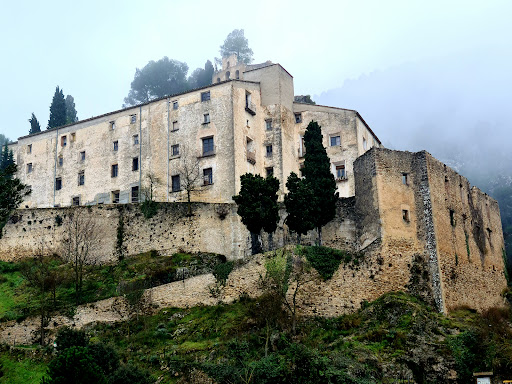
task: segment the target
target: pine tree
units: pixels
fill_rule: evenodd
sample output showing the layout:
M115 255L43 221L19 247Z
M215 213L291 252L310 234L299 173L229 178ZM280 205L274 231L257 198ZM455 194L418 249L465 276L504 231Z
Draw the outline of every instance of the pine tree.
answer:
M66 124L70 124L78 121L77 112L75 106L74 98L70 95L67 95L65 100L66 110Z
M33 134L41 131L40 125L34 113L32 113L31 117L28 121L30 122L31 127L29 131L29 134Z
M238 213L241 217L243 223L251 233L252 253L259 253L261 250L259 239L259 235L262 229L266 232L270 234L276 230L279 219L279 210L277 202L277 192L279 188L279 180L273 177L262 178L263 176L247 173L241 176L241 189L239 195L232 197L238 206Z
M0 169L1 170L5 170L10 166L14 164L13 153L13 151L8 149L7 143L5 143L4 147L1 152Z
M55 128L66 124L66 103L64 97L63 91L57 85L50 109L50 117L48 123L48 129Z
M334 177L330 169L330 162L323 144L323 137L321 132L321 128L317 122L311 121L308 126L304 138L304 142L306 149L305 159L303 172L306 182L313 192L314 198L309 202L310 218L318 232L319 245L321 245L321 228L335 217L336 211L336 203L338 199L338 194Z
M303 235L315 227L311 216L309 203L314 199L313 191L309 186L305 180L300 178L293 171L288 178L286 185L288 192L284 198L284 202L287 212L287 216L285 222L291 231L297 233L298 237L298 243L300 244L301 235Z

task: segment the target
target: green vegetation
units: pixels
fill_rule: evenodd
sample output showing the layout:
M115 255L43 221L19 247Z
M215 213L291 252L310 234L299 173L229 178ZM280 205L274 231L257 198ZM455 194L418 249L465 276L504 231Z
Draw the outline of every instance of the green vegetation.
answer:
M304 247L299 247L299 252L304 255L311 265L320 274L324 281L330 279L337 270L340 264L341 263L358 265L362 255L320 246L308 246Z
M0 350L0 383L5 384L38 384L46 371L47 357L43 355L40 351L30 348L14 348L8 351L4 346Z
M222 284L223 285L225 285L227 279L234 267L234 262L230 261L224 263L218 264L214 267L213 273L218 282Z

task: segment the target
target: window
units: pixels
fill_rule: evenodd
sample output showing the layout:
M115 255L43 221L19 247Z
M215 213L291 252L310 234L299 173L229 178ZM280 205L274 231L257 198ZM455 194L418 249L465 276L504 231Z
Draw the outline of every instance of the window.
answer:
M345 180L346 178L346 176L345 165L343 164L339 165L336 165L336 178L339 180Z
M27 173L31 173L33 169L32 163L28 163L27 166Z
M402 173L402 184L404 185L408 185L408 174L406 173Z
M173 121L172 126L172 131L177 131L179 129L179 125L178 121Z
M111 194L112 199L112 203L116 204L119 203L120 197L120 191L118 190L114 191L112 191Z
M266 157L272 157L272 145L266 145Z
M366 150L367 150L367 142L366 138L363 138L363 149Z
M212 168L205 168L207 169L203 169L203 184L205 185L209 185L213 184L213 175Z
M114 130L115 128L115 123L114 121L110 121L109 125L110 127L110 129Z
M341 144L340 136L338 135L336 136L331 136L330 139L330 146L340 146Z
M220 83L221 81L220 77L217 78L217 83Z
M455 219L455 214L454 210L450 209L449 211L450 219L450 223L452 227L455 227L456 224Z
M131 201L132 203L136 203L139 202L139 187L137 186L135 186L131 188Z
M130 122L131 124L136 123L137 117L137 116L138 115L134 114L130 116Z
M202 116L204 117L203 124L206 124L210 123L210 117L209 113L207 113Z
M230 71L227 71L225 75L226 80L229 80L230 78Z
M74 197L72 199L72 205L75 206L79 206L80 204L80 197L78 196Z
M76 133L71 133L71 140L73 143L76 139Z
M251 103L251 93L250 93L246 91L246 108L250 107Z
M118 176L118 164L113 164L111 167L111 177L113 178Z
M64 157L60 156L58 158L58 164L61 168L63 165L63 158Z
M240 78L239 74L239 70L236 70L235 75L236 79L239 79Z
M299 169L300 177L304 177L304 162L301 162L299 165Z
M267 167L266 169L265 167L266 173L266 177L272 177L273 175L273 167Z
M62 136L61 139L61 147L65 147L67 144L67 138L66 136Z
M137 157L133 158L132 159L132 171L138 171L139 169L139 158Z
M113 142L113 149L114 151L118 151L118 142L117 140Z
M306 149L304 140L304 136L301 135L300 137L299 146L299 157L304 157L306 153Z
M180 179L180 175L175 175L173 176L172 177L172 192L177 192L181 190Z
M61 190L62 188L62 179L60 177L55 179L55 190Z
M133 143L134 145L138 145L139 143L139 135L134 135L133 138Z
M207 92L202 92L201 95L201 102L205 102L210 100L210 91L205 91Z
M78 184L79 186L83 186L85 181L84 171L80 171L78 174Z
M172 102L173 106L173 110L177 110L179 108L179 104L178 101L174 101Z
M80 161L85 161L86 155L85 151L81 151L80 154Z
M214 138L212 137L202 138L203 150L203 156L204 156L215 153L214 152Z
M179 156L179 144L176 144L171 146L171 156Z
M272 119L267 119L266 121L265 119L266 129L267 130L272 130Z
M32 144L28 144L30 145L27 145L27 152L28 154L32 153Z
M404 209L402 211L402 217L404 221L408 223L410 222L409 211Z
M295 123L301 123L302 121L302 114L300 113L296 113L294 114L295 118Z

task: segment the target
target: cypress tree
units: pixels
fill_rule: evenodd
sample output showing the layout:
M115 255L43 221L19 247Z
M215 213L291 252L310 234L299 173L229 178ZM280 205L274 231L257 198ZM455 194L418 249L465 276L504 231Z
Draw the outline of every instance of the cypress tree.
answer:
M336 203L338 199L338 194L335 180L330 168L330 162L325 148L323 145L323 137L321 132L321 128L317 122L311 121L306 130L304 137L304 142L306 149L305 159L303 172L306 182L313 193L313 198L309 203L310 218L318 232L319 245L321 245L321 228L335 217L336 211Z
M40 125L34 113L32 113L31 117L28 121L30 122L31 127L29 131L29 134L33 134L41 131Z
M309 186L305 180L300 178L293 171L288 178L286 185L288 192L284 198L284 202L287 212L287 216L285 222L291 231L297 233L298 237L298 243L300 244L301 235L305 234L315 226L312 220L312 214L310 213L309 204L314 198L313 190Z
M67 95L65 100L66 110L66 124L70 124L78 121L77 113L75 105L74 99L71 95Z
M48 129L49 129L65 125L66 123L66 105L63 92L57 85L50 108L50 117L48 123Z

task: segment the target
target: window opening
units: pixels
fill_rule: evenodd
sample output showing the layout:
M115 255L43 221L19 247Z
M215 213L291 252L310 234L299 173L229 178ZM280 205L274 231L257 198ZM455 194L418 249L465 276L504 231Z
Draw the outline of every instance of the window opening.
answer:
M60 177L55 179L55 189L57 190L61 190L62 188L62 180Z
M240 78L239 74L239 70L236 70L235 75L236 79L239 79Z
M266 145L266 157L272 157L272 145Z
M203 124L206 124L210 123L210 117L209 113L207 113L202 116L204 117Z
M111 177L113 178L118 176L118 164L113 164L111 167Z
M346 175L345 166L344 164L340 165L337 165L336 168L336 178L339 180L344 180L346 179Z
M179 104L178 101L173 101L173 110L177 110L179 108Z
M114 130L115 128L115 121L112 121L108 124L110 125L110 129Z
M272 177L274 173L273 167L267 167L266 169L265 167L266 173L266 177Z
M134 145L138 145L139 143L139 135L134 135L133 138L133 143Z
M403 185L407 185L409 184L408 175L407 173L402 173L402 183Z
M450 223L452 227L455 227L456 223L455 218L455 214L454 210L450 209L449 211L450 219Z
M132 159L132 171L138 171L139 169L139 158L137 157L133 158Z
M265 119L266 126L266 130L272 130L272 121L271 119L267 119L266 121Z
M230 71L227 71L225 75L226 80L229 80L230 78Z
M172 131L177 131L179 129L179 125L178 121L173 121L172 126Z
M84 185L85 179L84 171L80 171L78 174L78 184L79 186L83 186Z
M139 187L137 186L135 186L131 188L131 202L134 203L138 203L139 201Z
M60 156L58 158L58 164L61 168L63 165L63 158L64 157Z
M112 203L116 204L119 203L120 199L120 191L118 190L114 191L112 191Z
M179 154L179 144L176 144L171 146L171 155L174 156L178 156Z
M113 149L114 151L118 151L118 142L117 140L113 142Z
M410 221L409 212L408 210L402 210L402 217L404 221L408 223Z
M295 118L295 123L302 123L302 114L300 113L296 113L294 114Z
M67 144L67 138L66 136L62 136L61 139L61 147L65 147Z
M137 117L137 116L138 115L134 114L130 116L130 120L131 124L136 123Z
M31 173L33 169L32 163L28 163L27 166L27 173Z
M209 155L214 153L214 138L212 137L202 138L203 150L203 156Z
M207 92L202 92L201 95L201 102L205 102L210 100L210 91L205 91Z
M72 205L75 206L79 206L80 204L80 197L76 196L78 197L73 197L72 200Z
M28 144L30 145L27 145L27 153L30 153L28 154L32 153L32 144Z
M85 151L81 151L80 154L80 161L85 161L86 155Z
M341 144L340 136L338 135L336 136L331 136L330 139L330 146L340 146Z
M367 142L366 138L363 138L363 149L366 150L367 150Z
M181 190L180 179L180 175L175 175L173 176L172 177L172 192L177 192Z
M209 185L213 184L213 175L212 168L205 168L207 169L203 169L203 181L204 185Z

